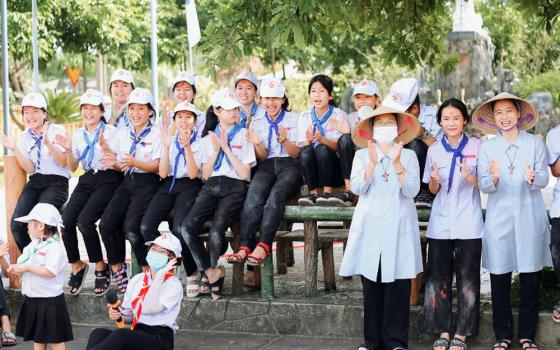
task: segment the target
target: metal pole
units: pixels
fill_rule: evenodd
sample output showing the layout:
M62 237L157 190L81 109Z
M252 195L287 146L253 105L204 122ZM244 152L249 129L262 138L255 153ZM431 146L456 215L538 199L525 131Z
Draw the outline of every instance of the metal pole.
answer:
M39 57L38 38L38 30L37 7L37 0L32 0L32 35L33 57L33 88L35 92L39 92L39 70L38 61Z
M154 100L154 106L156 117L157 119L158 103L158 69L157 46L157 23L156 19L157 11L157 0L150 0L151 20L151 62L152 84L152 93Z
M2 45L2 89L3 111L3 132L5 135L9 135L9 117L10 113L9 98L9 89L8 44L7 21L7 0L1 0L1 5ZM6 156L8 153L8 149L4 146L4 155Z
M190 64L190 68L191 74L195 75L194 74L193 63L193 52L192 54L193 49L189 44L189 54Z

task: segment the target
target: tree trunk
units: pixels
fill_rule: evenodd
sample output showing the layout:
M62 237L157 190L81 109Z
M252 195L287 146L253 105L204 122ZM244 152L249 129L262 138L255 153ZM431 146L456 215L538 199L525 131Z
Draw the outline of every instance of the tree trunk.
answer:
M15 101L19 103L24 94L23 73L24 63L18 60L12 60L13 64L9 66L9 82ZM12 122L18 126L22 130L25 128L21 120L21 116L15 112L11 107L9 113Z

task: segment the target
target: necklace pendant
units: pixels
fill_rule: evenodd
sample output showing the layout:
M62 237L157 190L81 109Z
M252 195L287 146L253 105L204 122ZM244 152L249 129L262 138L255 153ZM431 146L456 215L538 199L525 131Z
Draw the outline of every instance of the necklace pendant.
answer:
M514 173L515 167L516 166L511 165L507 168L509 169L509 173L512 174Z
M387 182L388 182L389 175L386 171L383 175L384 181Z

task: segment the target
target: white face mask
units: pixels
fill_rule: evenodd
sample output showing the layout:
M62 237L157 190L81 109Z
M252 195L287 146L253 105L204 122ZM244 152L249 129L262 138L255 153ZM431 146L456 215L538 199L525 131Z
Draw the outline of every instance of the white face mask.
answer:
M397 126L379 126L375 127L374 125L373 130L373 137L376 141L377 142L383 145L386 145L391 143L397 138L398 134L397 130Z

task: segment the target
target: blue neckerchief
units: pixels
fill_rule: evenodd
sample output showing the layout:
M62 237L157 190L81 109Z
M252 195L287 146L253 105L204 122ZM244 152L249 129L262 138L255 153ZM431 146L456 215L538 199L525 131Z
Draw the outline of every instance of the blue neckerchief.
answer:
M187 163L184 147L180 144L178 139L178 135L176 135L174 144L177 150L177 154L175 158L173 172L173 178L172 183L169 189L169 193L171 193L174 187L176 179L177 171L179 163L181 156L183 157L185 164L186 167ZM196 139L196 133L192 133L191 135L190 142L188 142L192 145Z
M321 119L320 120L317 114L316 109L314 106L311 110L311 115L313 126L313 130L312 134L315 134L316 130L317 129L318 129L321 135L325 137L325 132L323 128L323 126L328 120L332 114L334 110L334 105L330 104L328 109Z
M448 192L450 191L454 174L456 162L456 158L459 157L461 163L463 160L464 156L462 152L468 141L468 138L466 134L463 134L463 137L456 149L454 148L447 142L446 137L443 137L441 141L444 148L447 152L453 153L452 158L448 181Z
M126 107L121 114L117 117L115 124L116 127L121 128L126 128L130 127L130 120L128 116L127 109Z
M105 127L105 123L101 120L96 129L94 139L90 142L85 126L83 132L83 137L85 142L87 146L82 153L78 161L82 161L87 155L87 163L85 169L86 171L91 169L95 151L95 146L99 139L99 135L104 131Z
M234 123L227 135L228 141L228 145L229 147L232 140L233 140L236 135L242 128L239 124ZM217 171L220 167L224 158L224 156L227 162L231 167L231 163L229 159L225 156L225 152L221 148L220 151L216 160L214 167L214 171ZM221 135L221 129L219 124L214 131L216 135L219 139Z
M247 120L248 118L245 112L242 108L243 107L238 107L240 118L241 119L240 123L241 127L246 128ZM253 102L251 108L250 115L251 117L255 116L256 113L258 108L258 105Z
M278 127L282 121L285 115L285 110L283 109L282 108L280 113L275 120L272 120L269 116L267 112L265 114L265 118L267 121L269 125L268 134L267 155L269 154L271 149L272 143L272 134L273 130L277 138L279 135L279 129ZM281 153L284 146L280 145L281 149Z
M38 171L40 168L41 148L42 147L43 133L41 132L39 136L35 135L32 130L33 129L29 128L28 132L33 140L34 142L33 146L30 148L29 153L31 153L35 147L37 150L37 160L36 169L34 170Z
M134 157L135 156L136 148L138 144L143 144L143 138L147 136L150 133L152 125L151 121L148 121L148 122L145 128L141 131L140 135L137 136L132 125L130 128L130 137L132 141L132 142L131 146L129 150L129 154ZM132 175L133 169L129 169L130 174Z

